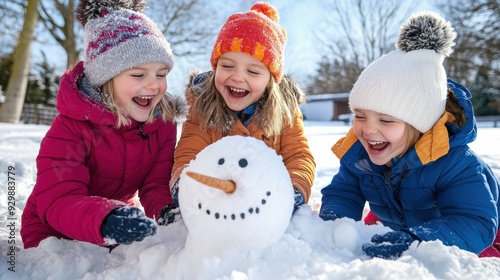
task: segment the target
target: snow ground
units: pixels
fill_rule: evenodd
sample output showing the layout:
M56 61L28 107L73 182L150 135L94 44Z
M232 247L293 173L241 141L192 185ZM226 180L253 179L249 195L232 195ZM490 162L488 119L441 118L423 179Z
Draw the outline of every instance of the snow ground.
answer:
M329 149L349 129L340 123L305 121L305 128L317 165L317 176L313 189L312 198L308 205L301 208L293 218L286 232L279 241L263 250L245 254L231 250L215 255L203 254L182 250L188 231L182 221L160 229L156 235L134 244L118 247L109 254L108 249L86 243L48 238L38 248L23 250L19 233L21 213L36 179L35 159L42 139L49 126L0 124L0 213L3 217L0 221L0 279L171 279L181 271L198 272L200 279L475 279L500 279L500 258L479 258L473 254L454 247L447 247L438 241L421 243L418 247L414 245L398 260L369 259L361 250L361 244L368 241L373 234L389 230L381 225L367 226L360 222L344 219L331 222L322 222L316 215L321 200L320 189L329 183L338 168L338 161ZM489 163L496 175L500 179L500 129L485 126L478 129L478 139L470 146ZM14 169L9 175L9 167Z

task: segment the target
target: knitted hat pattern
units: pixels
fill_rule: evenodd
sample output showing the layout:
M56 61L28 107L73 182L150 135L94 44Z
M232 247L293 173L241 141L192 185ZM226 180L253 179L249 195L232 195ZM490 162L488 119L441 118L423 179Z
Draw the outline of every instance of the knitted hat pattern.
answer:
M80 0L76 13L77 18L84 27L84 43L85 51L84 58L85 74L93 86L100 86L120 73L141 64L157 62L167 64L169 71L173 68L172 52L170 45L155 23L143 13L147 6L145 1L141 0Z
M262 62L267 66L276 82L280 81L283 75L284 61L284 51L287 37L285 29L279 25L279 14L275 7L265 2L259 2L254 4L248 12L244 13L239 13L231 15L226 21L219 33L210 59L213 69L216 70L217 62L221 55L227 52L242 52L248 54Z
M443 65L444 58L451 54L456 34L450 24L436 13L423 11L412 15L407 22L400 27L395 51L389 53L372 62L361 74L354 85L349 97L350 110L361 109L369 110L388 115L404 121L423 133L431 129L444 112L447 98L447 77Z

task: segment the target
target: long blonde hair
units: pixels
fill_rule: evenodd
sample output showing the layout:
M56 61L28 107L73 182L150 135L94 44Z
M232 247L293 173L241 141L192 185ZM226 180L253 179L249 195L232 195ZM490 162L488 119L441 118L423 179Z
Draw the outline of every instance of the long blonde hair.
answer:
M285 75L278 85L271 76L271 78L262 97L257 104L253 118L268 139L280 135L285 127L293 125L295 118L300 114L299 104L304 103L306 96L297 83L292 80L288 75ZM198 85L193 86L193 81L197 74L192 74L187 88L193 89L193 93L199 95L193 105L199 117L201 130L213 129L226 136L231 130L236 120L236 116L226 104L215 86L215 72L212 72Z
M115 126L117 128L129 125L131 121L127 113L121 108L117 104L115 99L114 92L113 84L111 79L104 84L99 92L104 105L113 113L117 116L117 122ZM150 110L150 113L146 123L151 123L155 118L155 111L157 107L159 107L161 114L160 114L164 122L170 121L174 121L178 110L176 103L176 97L166 92L156 107Z

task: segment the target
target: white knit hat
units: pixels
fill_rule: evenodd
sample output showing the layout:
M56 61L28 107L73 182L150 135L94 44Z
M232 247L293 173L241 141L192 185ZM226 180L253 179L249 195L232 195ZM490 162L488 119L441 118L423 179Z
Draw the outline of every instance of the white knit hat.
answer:
M411 125L423 133L431 129L444 112L447 98L447 77L443 65L444 58L452 53L452 48L456 35L450 23L434 12L420 12L411 16L407 24L401 26L395 51L389 53L372 62L361 74L354 85L349 97L350 110L361 109L374 111L394 117Z

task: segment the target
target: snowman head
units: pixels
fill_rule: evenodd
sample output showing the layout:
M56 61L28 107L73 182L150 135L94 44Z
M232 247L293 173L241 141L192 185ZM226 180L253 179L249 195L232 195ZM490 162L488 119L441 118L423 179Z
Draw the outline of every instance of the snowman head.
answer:
M228 136L206 147L190 163L181 174L179 189L179 203L184 222L189 230L189 238L205 244L213 248L224 249L236 249L242 251L261 249L277 241L284 233L289 223L293 208L293 189L290 177L281 157L272 149L266 146L264 142L251 137L235 136Z

